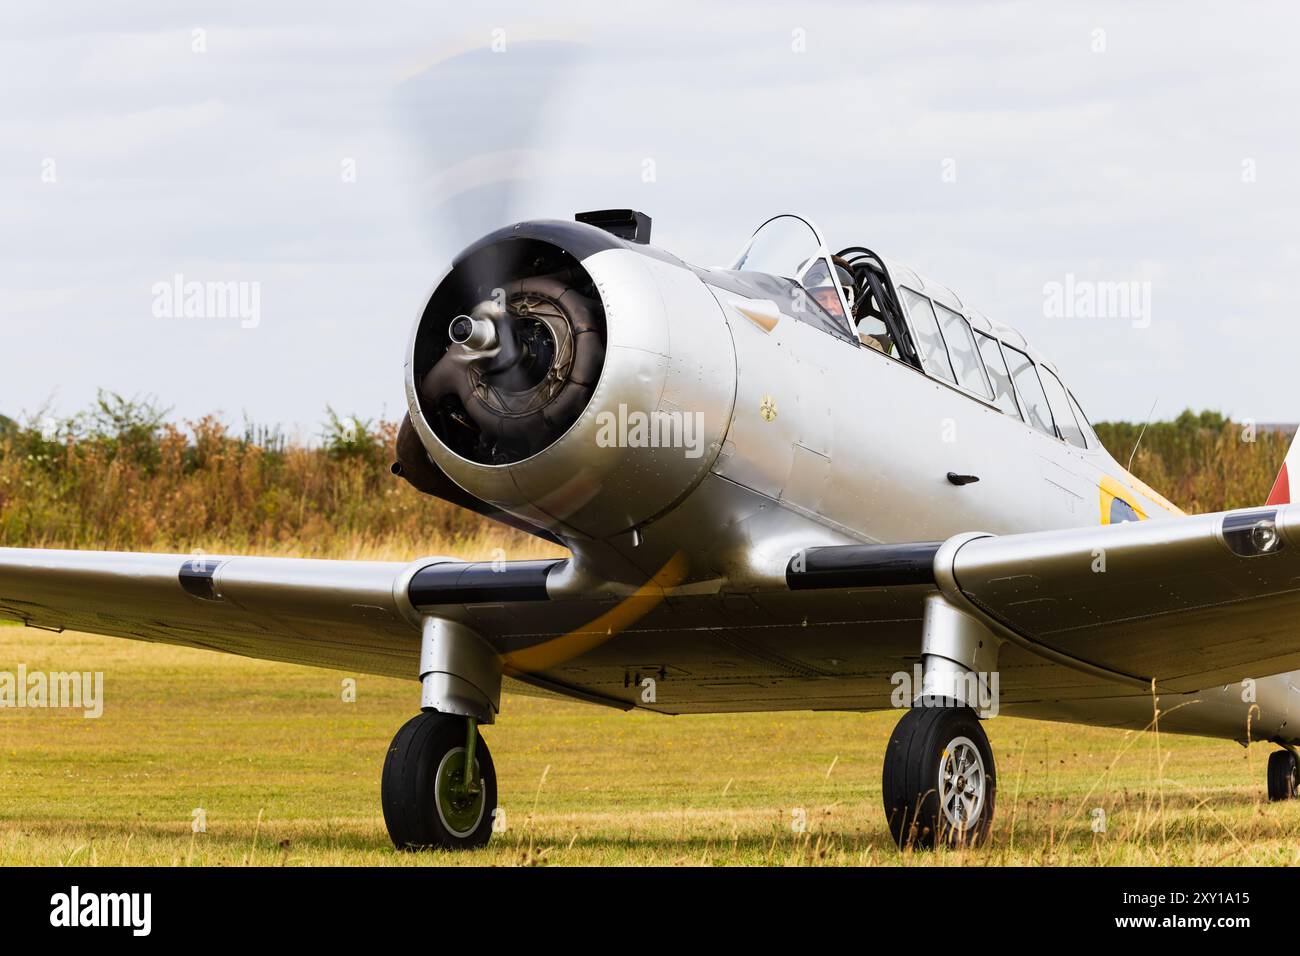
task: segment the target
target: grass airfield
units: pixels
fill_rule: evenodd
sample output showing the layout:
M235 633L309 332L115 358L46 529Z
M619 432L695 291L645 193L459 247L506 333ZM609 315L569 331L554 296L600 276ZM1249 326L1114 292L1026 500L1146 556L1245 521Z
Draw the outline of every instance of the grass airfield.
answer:
M73 633L55 634L0 624L0 671L104 671L104 714L87 720L77 711L0 708L0 865L917 865L1267 865L1300 863L1300 801L1268 804L1263 771L1271 747L998 718L986 724L998 763L997 813L991 844L977 851L898 852L887 834L880 802L880 769L885 743L898 715L793 713L670 717L508 696L499 723L483 731L496 763L505 827L486 850L454 854L397 854L389 844L379 808L379 774L387 744L418 702L418 684ZM342 681L356 678L356 702L344 702ZM194 832L195 812L201 808L205 831Z

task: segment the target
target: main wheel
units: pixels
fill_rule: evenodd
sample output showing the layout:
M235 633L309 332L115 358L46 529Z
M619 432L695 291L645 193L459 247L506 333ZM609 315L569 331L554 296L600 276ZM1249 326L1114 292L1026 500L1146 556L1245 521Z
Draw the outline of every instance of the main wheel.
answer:
M921 706L908 711L896 726L886 749L882 785L885 811L890 831L899 847L929 848L940 842L952 845L979 845L987 836L994 812L996 773L992 751L977 715L968 706Z
M1279 750L1270 754L1267 770L1268 797L1270 801L1277 801L1291 799L1296 796L1298 783L1300 785L1300 766L1294 753L1289 750Z
M491 755L481 736L476 741L471 788L464 787L467 730L465 718L428 711L411 719L398 731L391 744L384 763L381 788L384 819L391 840L398 850L443 849L467 849L485 846L491 836L497 797L496 777Z

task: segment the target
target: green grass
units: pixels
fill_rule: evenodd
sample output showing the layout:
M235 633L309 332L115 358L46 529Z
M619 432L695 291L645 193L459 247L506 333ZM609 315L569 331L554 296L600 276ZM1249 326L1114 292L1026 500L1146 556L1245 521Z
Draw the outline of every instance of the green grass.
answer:
M524 698L506 698L501 722L484 730L496 763L507 828L485 851L457 854L398 854L390 849L379 809L379 771L388 740L415 708L417 684L358 675L356 703L341 701L343 673L253 661L205 652L74 634L59 635L0 625L0 669L104 671L106 710L98 721L64 711L0 709L0 864L200 865L833 864L936 865L959 864L1271 864L1300 862L1300 802L1270 805L1264 799L1265 747L1160 735L1138 734L999 718L987 724L1001 775L992 845L982 850L900 855L888 838L880 805L880 763L896 714L779 714L666 717ZM1094 807L1107 812L1107 833L1091 832ZM191 832L192 810L206 813L207 832ZM797 811L808 821L802 834L792 826Z

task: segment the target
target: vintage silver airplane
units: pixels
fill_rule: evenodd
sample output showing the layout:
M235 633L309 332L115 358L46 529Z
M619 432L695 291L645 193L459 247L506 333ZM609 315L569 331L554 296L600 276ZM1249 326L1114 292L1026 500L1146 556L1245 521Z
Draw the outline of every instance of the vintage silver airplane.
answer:
M502 689L668 713L906 708L887 746L882 786L888 826L900 845L983 840L994 814L995 761L979 718L993 712L1130 729L1150 726L1158 702L1161 730L1280 744L1267 765L1270 798L1296 794L1300 724L1290 725L1300 666L1300 509L1288 508L1295 449L1265 507L1187 517L1109 456L1057 371L1013 331L968 308L952 291L859 245L832 253L812 224L788 214L764 223L729 269L699 269L649 244L650 219L627 209L503 227L465 249L433 290L405 353L408 409L393 471L419 489L567 547L569 558L471 563L433 556L409 564L0 549L0 613L36 627L71 629L421 680L421 712L398 731L384 762L381 806L397 848L481 846L489 840L496 808L496 772L479 728L497 719Z

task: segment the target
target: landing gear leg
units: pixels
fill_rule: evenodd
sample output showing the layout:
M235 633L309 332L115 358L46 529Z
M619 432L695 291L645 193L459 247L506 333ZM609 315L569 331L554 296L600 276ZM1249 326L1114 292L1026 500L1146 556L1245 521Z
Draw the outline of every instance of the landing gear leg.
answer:
M890 833L900 847L930 848L938 844L978 845L986 839L993 819L996 790L996 770L992 750L975 708L991 700L999 641L986 627L936 594L928 600L925 617L922 660L923 685L914 703L895 728L887 746L882 783L884 806Z
M1268 798L1271 802L1291 799L1297 796L1297 789L1300 784L1300 762L1293 747L1270 753L1267 769Z
M428 617L424 624L421 656L422 712L401 727L389 748L384 764L381 787L384 818L390 838L398 850L479 848L489 843L497 804L496 774L490 752L479 731L479 723L491 723L499 706L500 664L491 649L474 633L454 623Z

